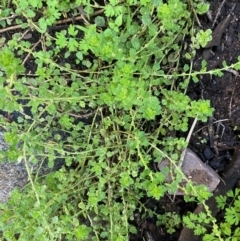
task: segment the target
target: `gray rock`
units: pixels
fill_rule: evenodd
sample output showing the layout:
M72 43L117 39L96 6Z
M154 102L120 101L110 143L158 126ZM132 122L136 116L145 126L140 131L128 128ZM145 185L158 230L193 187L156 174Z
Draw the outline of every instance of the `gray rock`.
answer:
M203 163L199 157L192 151L188 148L187 148L181 168L181 169L185 176L187 178L197 185L206 185L211 192L215 190L218 185L220 181L220 179L217 173L209 166ZM170 161L166 158L164 159L158 163L158 167L160 171L166 166L170 167L171 165ZM169 173L165 181L171 184L173 180ZM185 194L183 190L178 189L175 194L176 195L183 195ZM186 184L186 181L182 181L181 186L184 188Z
M23 163L9 163L6 159L3 163L1 159L0 168L0 202L6 202L9 197L12 190L17 187L22 188L27 182L27 173ZM6 151L8 150L8 146L5 141L4 138L4 132L0 132L0 150Z
M11 163L7 162L5 163L1 163L0 166L0 202L6 202L10 196L11 192L16 188L21 188L27 184L28 182L28 176L25 168L23 164L21 163Z
M23 188L28 182L28 174L25 166L25 162L23 160L19 162L11 162L11 164L8 160L2 161L4 160L1 160L0 165L0 202L7 202L8 198L9 198L12 191L16 188ZM28 163L29 167L33 173L37 171L39 175L43 175L56 170L60 169L64 164L64 159L57 159L53 168L48 168L47 163L47 161L42 162L41 158L39 158L39 163L35 164ZM0 150L6 151L8 150L8 146L4 139L4 132L0 130ZM41 170L39 170L40 165L41 166Z

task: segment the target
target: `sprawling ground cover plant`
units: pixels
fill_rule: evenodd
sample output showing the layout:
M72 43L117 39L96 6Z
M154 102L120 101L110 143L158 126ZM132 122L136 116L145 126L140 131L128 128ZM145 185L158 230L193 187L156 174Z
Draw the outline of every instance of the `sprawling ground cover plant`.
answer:
M10 3L2 2L0 25L5 28L14 25L16 31L9 40L3 38L0 53L0 94L1 98L0 107L12 121L7 124L5 118L1 118L1 125L5 130L5 138L9 146L9 152L0 152L11 161L24 160L29 176L30 183L20 192L15 190L7 205L1 204L0 228L2 238L10 240L128 240L130 233L136 233L136 228L131 224L136 212L146 215L155 215L159 220L159 225L166 225L170 233L174 231L174 227L180 224L178 215L169 213L159 214L146 208L142 200L153 197L158 200L168 192L174 194L183 178L189 182L185 190L187 199L189 193L199 201L204 202L211 194L202 187L195 187L183 174L178 166L182 149L188 145L184 138L176 138L175 133L188 131L189 119L196 118L201 121L206 121L213 111L208 100L193 101L185 94L190 80L197 81L200 74L221 74L220 70L206 71L205 62L201 71L192 73L192 62L196 49L205 44L211 39L211 31L194 31L194 19L208 9L208 5L196 0L176 0L162 1L136 0L100 2L81 0L44 1L14 0ZM53 166L57 159L65 159L65 166L60 170L39 178L31 173L30 162L35 163L40 159L48 161L49 167ZM160 173L155 166L163 158L168 158L172 164L173 169L167 168ZM170 172L174 177L173 183L165 183L166 175ZM33 39L25 37L32 32ZM238 68L239 64L232 66Z
M207 241L235 241L239 240L240 234L239 222L240 212L240 191L237 187L234 191L230 191L224 196L220 195L216 197L217 205L219 209L223 212L224 217L222 221L218 223L216 219L210 216L208 216L203 211L196 215L196 214L191 213L183 218L183 220L187 227L193 230L195 235L202 235L202 240ZM209 227L211 227L210 223L213 223L211 232L208 232Z

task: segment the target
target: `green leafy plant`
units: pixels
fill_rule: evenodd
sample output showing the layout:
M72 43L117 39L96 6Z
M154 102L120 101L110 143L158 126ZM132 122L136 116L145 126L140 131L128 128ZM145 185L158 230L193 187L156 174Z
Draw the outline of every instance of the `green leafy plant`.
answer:
M137 233L136 227L132 223L136 211L145 215L151 212L142 203L144 199L151 198L158 200L168 192L174 194L183 178L187 181L185 200L204 202L212 194L203 186L196 186L185 177L178 166L182 150L187 146L186 139L174 136L175 132L186 132L189 128L188 122L192 118L196 118L200 121L206 121L213 111L208 100L191 101L186 92L190 80L198 81L197 76L204 74L219 74L230 66L226 65L221 69L207 71L204 67L198 72L192 71L192 51L197 49L194 41L189 52L180 46L188 33L202 45L210 38L209 32L196 35L192 32L194 12L202 12L202 2L173 0L167 2L142 0L110 1L103 6L96 2L93 6L90 1L45 1L13 0L12 11L16 14L15 23L23 29L30 28L39 38L36 43L23 39L21 34L16 32L0 51L1 63L0 92L1 98L0 109L6 112L8 116L18 115L9 122L1 118L1 125L5 131L5 139L9 146L8 152L1 151L1 155L11 161L22 160L27 170L30 182L22 191L15 190L7 204L1 204L0 229L2 238L8 240L128 240L130 233ZM48 162L49 168L54 166L60 158L66 164L58 171L43 176L39 171L31 172L31 165L43 160ZM165 226L170 234L180 225L179 214L165 212L158 224ZM58 26L58 21L69 14L73 15L80 12L81 16L77 22L70 24L64 29ZM158 162L167 157L173 167L161 172L155 168L154 159ZM28 74L28 66L22 67L20 59L24 59L24 63L30 59L35 73ZM175 178L171 184L164 181L169 172ZM233 67L240 67L237 62Z
M225 196L219 195L221 196L216 197L217 204L220 209L224 212L224 220L217 225L215 224L217 223L216 219L202 212L197 215L192 213L184 217L183 220L187 227L194 230L195 235L203 235L203 240L206 241L224 240L229 241L235 241L239 240L240 234L239 222L240 218L240 194L239 196L240 190L235 188L235 192L229 191ZM208 231L211 230L211 233Z
M195 48L199 49L201 45L201 47L205 47L209 41L210 42L212 39L212 31L209 29L205 30L207 31L200 30L196 35L196 39L194 39L196 40L192 39L193 42L196 41L195 46Z
M159 215L157 216L158 218L157 224L159 225L163 225L167 228L167 232L171 234L175 232L177 227L178 229L181 226L182 222L180 215L174 212L166 212L162 215Z

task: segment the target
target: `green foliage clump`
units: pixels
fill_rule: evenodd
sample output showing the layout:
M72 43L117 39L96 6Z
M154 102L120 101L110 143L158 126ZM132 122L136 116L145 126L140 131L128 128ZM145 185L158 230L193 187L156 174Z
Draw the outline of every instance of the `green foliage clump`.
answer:
M220 240L229 241L235 241L239 240L240 236L240 230L239 226L240 220L240 190L236 188L234 193L232 190L227 193L226 196L221 195L216 198L218 208L224 213L224 220L217 225L217 220L210 215L208 208L206 213L201 212L197 215L192 213L184 217L183 220L187 227L194 230L194 234L199 235L203 235L203 241L216 241Z
M88 1L45 1L13 0L11 11L0 13L5 18L0 21L1 26L7 26L12 24L11 12L15 13L14 24L20 24L23 29L30 28L40 39L33 45L30 40L25 40L16 32L0 51L1 62L0 93L1 98L0 109L10 114L19 112L15 121L7 123L4 118L0 119L1 125L5 130L5 137L10 149L6 152L1 151L1 155L12 161L23 160L29 176L29 184L22 190L13 192L8 204L1 204L0 229L0 237L9 240L124 240L128 240L130 233L137 233L136 227L131 223L137 211L143 217L152 212L143 205L146 197L158 200L168 192L173 193L179 188L179 184L184 177L188 183L185 192L192 195L199 201L205 200L212 194L202 187L195 187L178 168L181 152L187 145L186 139L175 137L177 131L186 132L189 128L188 122L192 118L196 118L200 121L206 121L213 111L208 100L193 101L185 94L191 78L196 81L198 75L208 73L204 68L198 72L192 72L192 51L204 43L210 38L208 34L195 35L192 30L194 13L201 13L208 8L202 1L172 0L167 2L143 0L111 1L105 5ZM48 162L49 167L53 167L59 158L65 161L65 166L58 171L41 177L36 173L31 173L30 162L37 163L40 157ZM167 212L161 215L158 225L165 225L171 234L180 224L179 215ZM80 21L70 25L65 29L58 28L58 21L69 14L78 15L82 14ZM159 172L155 166L154 160L160 161L167 157L176 169ZM21 66L21 60L30 58L35 73L30 74ZM181 44L189 33L194 41L189 52L182 48ZM171 170L176 178L172 183L166 183L166 177ZM219 73L229 66L225 66L220 70L211 70L211 74Z

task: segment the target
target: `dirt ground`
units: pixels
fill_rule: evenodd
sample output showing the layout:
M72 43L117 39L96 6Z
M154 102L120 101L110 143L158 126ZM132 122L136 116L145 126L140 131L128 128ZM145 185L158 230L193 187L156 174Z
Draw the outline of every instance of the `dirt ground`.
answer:
M189 94L196 98L209 99L215 110L213 117L213 127L221 129L217 134L219 135L218 144L225 146L225 149L236 144L240 130L240 106L239 108L240 100L240 78L237 71L228 70L230 71L224 71L222 77L206 75L205 74L197 85L192 85L189 89ZM240 3L237 1L224 1L225 3L220 11L222 1L214 0L211 5L212 14L212 18L215 19L217 13L219 13L219 17L218 17L214 28L217 28L218 24L222 25L222 20L226 19L230 14L230 21L229 25L224 27L224 31L222 35L220 43L218 46L214 46L208 49L210 51L210 55L207 60L208 64L207 65L209 70L222 67L222 62L225 61L229 65L237 62L237 59L240 54ZM199 52L194 64L197 70L199 67L199 61L203 59L205 49ZM201 24L206 28L211 28L213 24L208 19L201 18ZM231 10L234 6L234 11Z

